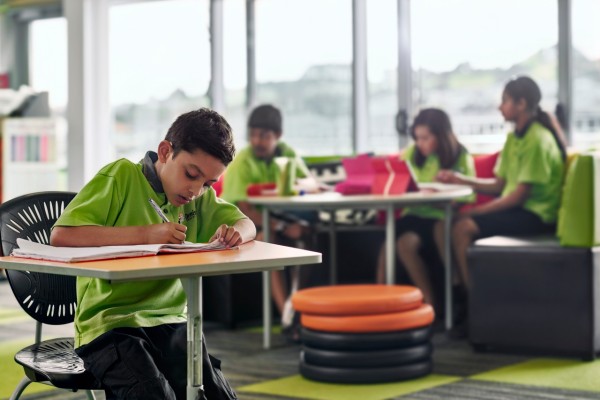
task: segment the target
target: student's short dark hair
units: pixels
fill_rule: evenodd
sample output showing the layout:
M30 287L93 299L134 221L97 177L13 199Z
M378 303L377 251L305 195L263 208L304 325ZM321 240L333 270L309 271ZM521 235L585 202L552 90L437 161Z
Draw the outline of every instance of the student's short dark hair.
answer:
M205 108L200 109L185 113L179 116L173 123L166 134L165 139L171 143L174 153L173 157L177 156L179 152L183 150L192 153L196 150L200 149L212 156L218 159L226 166L232 161L235 154L235 148L233 140L232 130L225 118L215 111Z
M248 128L255 128L271 130L277 133L282 133L282 115L279 109L269 104L261 105L255 108L251 113L248 120Z

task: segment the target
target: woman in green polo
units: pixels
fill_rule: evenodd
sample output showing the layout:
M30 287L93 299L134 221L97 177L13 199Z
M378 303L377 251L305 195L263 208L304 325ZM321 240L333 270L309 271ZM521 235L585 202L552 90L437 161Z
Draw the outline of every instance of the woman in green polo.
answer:
M475 172L473 158L460 143L453 132L449 116L442 109L428 108L419 112L415 119L411 128L411 135L415 143L403 151L402 157L409 165L419 183L438 181L438 175L445 174L449 171L466 176L474 176ZM434 282L443 282L444 272L434 237L434 227L444 216L444 210L433 206L420 205L403 208L402 217L396 220L396 253L412 282L421 289L426 303L436 306L435 297ZM384 282L385 251L383 246L378 261L377 282ZM457 206L466 201L472 201L474 196L457 201Z
M467 263L467 249L473 241L479 238L500 235L516 236L523 235L533 235L554 232L559 205L566 154L564 139L559 129L547 113L540 109L541 92L537 84L531 78L522 76L510 81L505 87L499 109L505 119L515 125L514 131L509 133L495 168L495 177L488 179L476 179L455 174L447 174L441 178L447 182L468 184L476 191L500 196L488 203L472 208L460 214L453 224L452 233L452 244L461 277L468 290L469 278Z

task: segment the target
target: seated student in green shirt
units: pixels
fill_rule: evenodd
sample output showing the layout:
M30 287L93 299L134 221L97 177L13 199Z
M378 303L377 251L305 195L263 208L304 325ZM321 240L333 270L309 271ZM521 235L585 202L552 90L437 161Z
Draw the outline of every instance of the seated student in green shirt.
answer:
M217 198L211 186L217 181L233 158L235 150L230 126L222 116L211 110L203 108L179 116L169 129L164 140L159 143L157 152L149 151L138 164L123 158L105 166L75 197L55 224L49 241L56 246L93 246L192 242L208 242L218 238L230 248L254 239L256 232L254 224L235 206ZM75 318L75 347L86 367L104 388L108 399L184 399L186 392L186 297L179 279L118 283L96 278L77 277L77 306ZM210 365L203 366L205 395L211 399ZM148 200L156 201L170 222L164 223Z
M256 184L277 182L280 173L279 168L274 161L275 157L285 157L294 158L298 164L303 163L302 159L298 157L293 149L280 140L282 135L282 116L280 110L271 105L260 105L253 110L248 119L248 135L249 145L238 153L228 168L227 173L224 179L221 197L227 201L237 205L243 213L251 219L260 231L262 224L262 214L261 210L247 201L247 191L249 186ZM295 246L302 246L308 230L310 216L286 213L271 216L270 229L274 234L272 240L277 243ZM292 326L293 312L283 271L271 271L272 283L271 289L273 298L282 318L282 326L287 333ZM306 166L302 164L297 166L296 177L305 177ZM262 240L262 232L258 232L256 240Z
M513 122L515 126L514 132L509 132L495 169L495 177L487 179L476 179L453 173L443 177L444 181L454 183L467 184L473 187L475 191L499 195L495 200L473 208L457 216L452 228L452 243L455 256L462 279L468 289L470 285L467 261L467 249L475 239L497 235L531 235L554 232L559 205L566 154L564 138L560 129L547 113L540 108L541 92L535 81L528 77L522 76L508 82L505 87L499 109L506 121Z
M453 131L449 116L442 109L428 108L420 111L415 118L410 131L414 143L402 152L402 157L411 167L418 182L434 182L447 171L455 171L470 177L475 175L474 161L464 146L460 144ZM433 206L422 205L405 207L400 218L396 222L396 253L412 282L421 289L425 302L439 309L435 295L434 282L443 283L444 272L434 234L434 227L445 215L444 210ZM383 284L385 265L385 246L382 246L378 260L377 281ZM473 200L474 196L458 201L457 206Z

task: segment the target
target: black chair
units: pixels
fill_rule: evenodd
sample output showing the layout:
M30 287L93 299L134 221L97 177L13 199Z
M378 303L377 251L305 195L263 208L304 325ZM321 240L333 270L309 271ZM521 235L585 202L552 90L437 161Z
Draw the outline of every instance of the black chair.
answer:
M92 375L84 369L83 362L73 350L74 343L73 338L61 338L41 341L43 324L59 325L73 322L76 305L76 286L74 277L40 273L6 270L7 277L11 288L17 300L25 312L36 320L35 343L19 351L15 356L15 361L23 367L26 375L19 383L9 399L18 399L27 386L34 381L73 391L87 390L88 399L95 399L92 389L99 389ZM73 199L75 193L67 192L42 192L22 196L8 201L0 205L0 235L3 255L9 255L16 246L16 238L22 238L45 244L49 243L51 228L68 203Z

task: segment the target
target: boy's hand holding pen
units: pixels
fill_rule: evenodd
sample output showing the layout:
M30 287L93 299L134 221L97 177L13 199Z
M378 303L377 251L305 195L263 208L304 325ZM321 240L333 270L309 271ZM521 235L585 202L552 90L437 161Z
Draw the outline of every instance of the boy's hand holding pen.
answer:
M181 224L183 217L182 213L179 216L178 223L170 222L160 208L152 198L148 199L154 209L163 221L163 224L154 224L149 226L149 233L147 243L171 243L180 244L185 242L187 227Z

